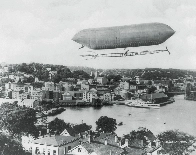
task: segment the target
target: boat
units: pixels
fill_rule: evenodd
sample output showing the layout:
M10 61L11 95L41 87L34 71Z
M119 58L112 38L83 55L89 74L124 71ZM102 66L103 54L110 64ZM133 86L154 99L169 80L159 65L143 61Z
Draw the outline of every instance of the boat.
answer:
M141 99L135 99L137 100L133 99L126 102L126 104L127 106L141 108L150 108L159 109L160 108L160 104L156 104L151 101L145 101Z
M121 122L117 125L119 126L123 125L123 122Z

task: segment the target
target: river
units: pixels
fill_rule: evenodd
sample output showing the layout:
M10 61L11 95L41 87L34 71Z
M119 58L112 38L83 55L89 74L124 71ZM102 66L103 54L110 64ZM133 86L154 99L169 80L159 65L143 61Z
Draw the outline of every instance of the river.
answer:
M88 107L67 107L65 112L53 117L48 117L48 121L52 120L56 117L70 123L78 123L76 124L82 123L82 120L89 125L92 125L93 129L97 128L95 123L100 116L107 116L116 119L117 123L123 122L123 126L118 126L116 132L119 137L130 132L130 131L138 129L138 127L145 127L152 131L156 135L164 131L174 129L179 129L179 130L196 136L196 102L192 101L184 100L184 95L174 96L175 102L164 106L159 109L154 109L138 108L130 107L123 105L104 106L100 108Z

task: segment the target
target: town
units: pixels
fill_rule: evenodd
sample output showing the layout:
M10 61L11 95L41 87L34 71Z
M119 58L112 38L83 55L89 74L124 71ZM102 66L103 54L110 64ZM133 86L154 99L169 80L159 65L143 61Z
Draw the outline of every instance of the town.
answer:
M111 71L109 70L100 72L96 70L92 71L88 74L82 70L76 70L71 72L69 68L65 66L46 65L33 63L29 64L24 63L19 65L9 65L1 66L1 84L0 103L8 102L9 103L17 102L19 106L24 106L34 108L43 103L51 103L54 107L65 106L76 106L83 105L81 106L89 105L93 106L104 105L108 105L112 104L112 101L119 101L128 100L132 97L138 97L142 98L142 95L154 93L164 93L170 96L177 94L185 94L185 99L195 100L195 72L182 71L178 70L167 70L155 69L133 70L131 71L127 70L115 72L116 70ZM156 95L154 95L154 99L156 100Z
M142 155L144 154L149 155L168 154L167 146L175 140L163 138L168 134L170 138L174 138L170 135L178 133L181 137L180 141L186 141L186 143L182 143L186 149L190 148L195 141L195 138L187 134L176 131L166 131L156 136L148 129L141 127L136 131L130 131L130 134L119 137L114 132L118 125L115 119L104 116L100 117L96 123L97 127L96 131L92 130L91 126L83 122L80 124L73 124L67 123L60 119L56 118L50 122L47 121L47 116L56 115L65 110L64 107L77 106L106 106L116 104L125 104L125 102L133 98L139 98L145 100L153 99L154 103L162 104L167 102L170 97L180 94L185 94L184 99L195 100L195 78L196 72L192 71L169 69L154 69L116 70L103 70L86 68L80 69L76 67L68 67L60 65L53 65L33 63L28 64L24 63L20 64L8 64L2 63L0 68L1 76L1 96L0 100L1 108L1 137L6 143L0 147L3 154L12 154L8 151L21 152L18 154L47 155L62 155L69 154L86 155L90 154L95 155L116 154L123 155L127 154ZM14 141L9 139L15 139Z

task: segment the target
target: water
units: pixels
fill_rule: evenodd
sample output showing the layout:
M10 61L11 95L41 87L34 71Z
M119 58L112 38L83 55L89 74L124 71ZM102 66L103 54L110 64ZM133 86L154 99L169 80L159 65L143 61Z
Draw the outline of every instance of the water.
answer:
M145 127L151 130L154 134L158 134L164 131L174 129L179 129L179 130L196 136L196 102L192 101L184 100L184 96L180 95L175 97L175 102L162 107L159 109L154 109L138 108L130 107L123 105L106 106L101 108L87 107L67 107L64 112L56 116L48 118L48 122L52 120L56 117L70 123L78 123L76 124L82 123L82 120L89 125L93 125L92 126L94 130L96 126L95 122L102 116L107 116L116 119L117 123L123 122L123 126L118 126L116 133L121 136L130 132L130 131L138 129L138 127Z

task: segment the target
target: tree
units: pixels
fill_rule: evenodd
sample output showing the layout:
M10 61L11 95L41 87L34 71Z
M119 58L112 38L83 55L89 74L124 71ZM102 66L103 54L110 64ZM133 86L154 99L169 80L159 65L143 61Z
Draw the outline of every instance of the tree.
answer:
M10 137L6 136L7 135L0 134L0 154L3 155L31 155L31 153L26 153L23 149L20 143L16 141Z
M78 79L84 79L82 78L89 79L90 77L90 75L84 71L82 70L75 70L77 71L73 71L73 78Z
M96 130L101 132L105 131L103 132L111 132L109 133L113 132L112 133L117 129L117 126L116 119L110 118L106 116L101 116L98 120L97 122L96 120L96 126L97 124Z
M162 146L162 150L166 153L168 153L172 155L181 155L185 154L187 155L194 151L193 147L194 148L196 148L194 145L195 141L196 143L196 138L186 133L178 131L179 130L168 130L170 131L163 132L158 135L158 139L160 140Z
M50 130L50 131L54 133L55 131L57 135L58 134L59 134L63 132L65 128L71 127L70 126L70 124L69 123L65 123L64 120L60 119L59 119L56 117L53 121L49 122L48 127Z
M20 137L21 134L30 134L37 138L38 134L38 131L35 125L34 125L37 120L36 115L36 113L34 109L18 107L15 105L8 105L5 104L1 105L2 110L1 113L2 113L1 118L1 124L4 128L8 130L12 136L16 136Z

